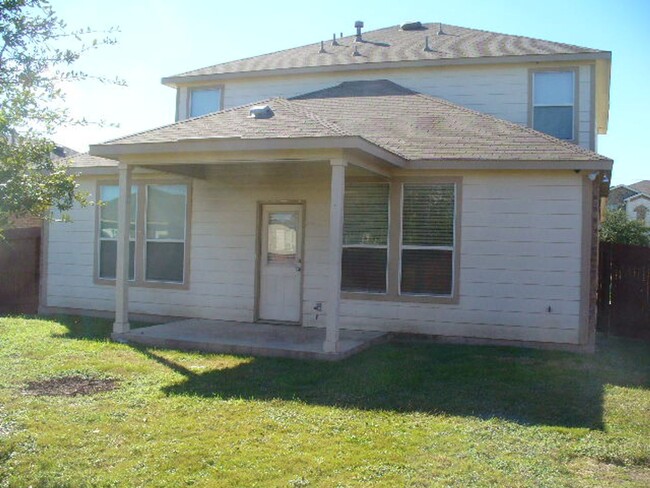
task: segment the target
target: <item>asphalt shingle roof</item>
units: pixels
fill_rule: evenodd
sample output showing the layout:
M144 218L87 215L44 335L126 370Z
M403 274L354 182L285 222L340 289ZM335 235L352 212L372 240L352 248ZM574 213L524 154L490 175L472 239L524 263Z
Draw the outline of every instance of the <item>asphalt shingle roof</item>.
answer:
M442 24L443 35L438 35L439 23L422 24L422 29L411 31L400 30L399 26L393 26L363 33L363 41L355 43L355 35L337 38L338 46L332 45L331 37L323 37L325 52L319 54L320 42L290 49L219 64L190 71L167 78L162 81L174 80L183 77L191 77L288 69L391 62L482 58L512 56L594 53L605 52L594 49L520 36L509 35ZM430 51L424 51L426 35L429 37ZM352 56L355 46L356 46L361 56Z
M465 108L444 100L417 93L387 80L344 82L337 86L289 99L275 98L179 122L174 124L118 139L104 144L143 144L215 138L270 139L312 138L346 136L358 136L406 160L428 160L577 161L607 160L603 156L525 127ZM275 115L268 119L249 118L250 107L259 104L270 105Z

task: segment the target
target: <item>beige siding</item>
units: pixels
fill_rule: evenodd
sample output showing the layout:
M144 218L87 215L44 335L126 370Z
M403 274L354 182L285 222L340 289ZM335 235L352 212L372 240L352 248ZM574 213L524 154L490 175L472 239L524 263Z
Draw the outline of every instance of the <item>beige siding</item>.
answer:
M461 224L460 297L458 304L431 304L358 300L342 300L343 327L499 339L575 343L578 339L580 283L581 191L580 176L568 171L529 174L522 172L477 172L452 175L464 177ZM190 288L186 290L131 288L130 311L139 313L248 321L254 320L256 239L258 202L304 201L306 206L303 299L303 324L310 326L324 326L324 315L316 316L313 308L316 302L326 302L329 201L329 165L321 163L262 166L232 166L210 169L207 180L192 180L192 194ZM51 224L47 268L47 306L110 311L114 305L114 287L93 282L95 208L73 211L73 223ZM95 193L95 180L83 180L81 189Z
M464 175L461 224L460 299L458 304L381 303L346 299L342 306L343 322L346 326L417 333L502 339L577 343L580 302L581 178L572 172L528 175L521 172L496 174L478 173Z
M224 89L224 109L275 97L290 97L332 86L345 81L381 79L387 79L416 91L445 99L466 107L523 125L528 125L529 97L529 81L528 70L558 66L551 64L523 64L517 65L470 67L448 67L390 70L356 71L346 72L242 79L226 81ZM594 144L591 99L591 65L585 64L579 67L578 120L578 143L588 149ZM178 118L183 119L187 117L187 88L180 88Z

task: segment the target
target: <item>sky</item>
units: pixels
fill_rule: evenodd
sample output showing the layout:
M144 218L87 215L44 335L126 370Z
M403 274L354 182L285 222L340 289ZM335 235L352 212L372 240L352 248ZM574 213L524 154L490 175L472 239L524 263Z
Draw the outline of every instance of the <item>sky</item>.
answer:
M415 20L455 25L578 45L612 52L612 73L609 133L598 137L598 152L615 160L611 184L628 184L650 178L650 161L641 142L650 136L645 116L650 113L650 0L547 0L543 1L503 0L456 0L445 2L418 0L365 0L257 1L224 2L211 0L110 0L51 0L52 7L71 29L86 27L101 30L117 26L116 45L103 47L85 54L76 67L91 74L126 80L126 87L88 81L65 85L66 103L74 115L94 121L103 120L114 125L63 128L54 136L57 142L79 151L87 151L88 145L174 122L175 90L159 83L162 77L202 67L329 39L333 33L354 34L354 20L363 20L367 31Z

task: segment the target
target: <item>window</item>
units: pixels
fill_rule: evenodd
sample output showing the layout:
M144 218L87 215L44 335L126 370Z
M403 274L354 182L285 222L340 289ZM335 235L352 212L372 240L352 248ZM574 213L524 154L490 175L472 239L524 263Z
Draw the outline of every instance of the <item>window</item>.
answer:
M640 205L633 209L636 214L636 220L641 222L645 222L646 221L647 211L648 211L647 207L643 205Z
M575 71L541 71L533 73L533 94L532 125L535 129L561 139L568 140L574 140L574 129Z
M342 256L342 290L356 292L386 293L387 283L387 261L389 217L389 184L383 184L364 183L346 185L344 211L344 238Z
M147 282L181 284L185 283L185 244L187 232L187 212L188 186L183 184L157 184L141 185L133 184L132 188L131 209L129 279L138 285ZM120 188L116 185L101 185L98 190L100 198L104 203L99 210L99 239L97 261L97 275L99 279L112 280L116 279L118 201Z
M189 117L196 117L218 111L221 109L221 88L197 88L188 90L190 99L189 104Z
M432 302L454 303L458 300L457 286L458 248L457 235L460 223L457 213L457 203L462 190L460 178L404 178L396 177L390 182L347 183L345 190L341 290L348 299L384 299L409 302Z
M117 235L117 225L118 207L119 187L115 185L100 186L99 197L103 204L100 208L99 231L99 259L98 274L100 278L109 279L116 279ZM129 280L134 280L135 274L135 251L137 204L137 187L132 185L131 192L131 211L130 234L129 257Z
M403 188L401 266L400 294L433 295L451 296L453 287L453 271L455 231L455 184L437 184L433 185L405 184Z
M187 189L186 185L147 185L146 241L146 280L182 283L183 279L185 244L185 224Z

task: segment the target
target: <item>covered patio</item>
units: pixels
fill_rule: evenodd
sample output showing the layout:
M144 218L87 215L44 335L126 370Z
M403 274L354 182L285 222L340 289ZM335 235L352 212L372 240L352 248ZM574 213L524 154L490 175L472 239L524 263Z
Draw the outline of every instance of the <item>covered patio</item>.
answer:
M348 357L378 343L388 340L389 335L385 332L369 331L341 330L336 352L324 352L323 347L326 331L318 328L256 323L245 323L215 320L188 319L130 330L126 332L112 334L113 339L118 341L149 346L220 353L284 357L303 359L340 360Z

